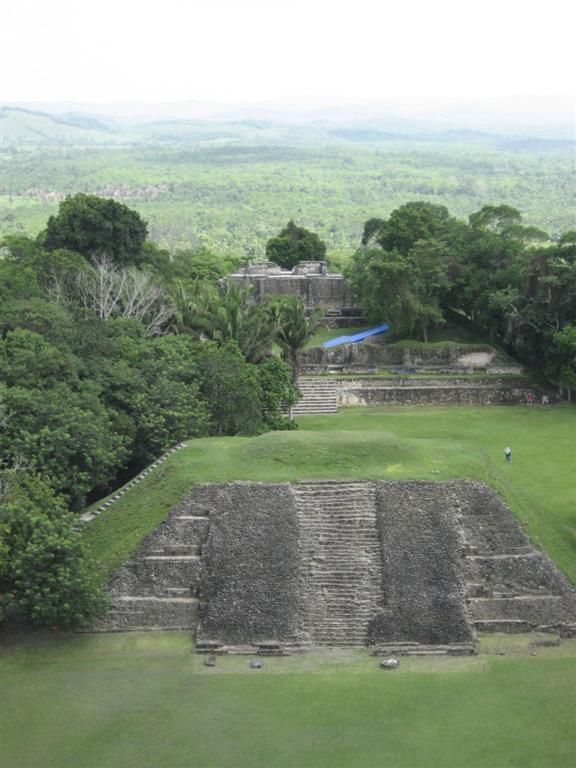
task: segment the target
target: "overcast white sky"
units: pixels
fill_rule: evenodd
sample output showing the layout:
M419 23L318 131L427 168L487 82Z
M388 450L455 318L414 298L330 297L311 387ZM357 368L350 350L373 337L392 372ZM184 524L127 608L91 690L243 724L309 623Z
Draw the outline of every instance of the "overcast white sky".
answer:
M527 93L566 94L574 91L574 15L567 0L369 0L178 0L96 0L16 0L5 4L2 14L2 70L0 95L3 101L181 101L241 102L313 99L319 97L329 100L382 99L485 98Z

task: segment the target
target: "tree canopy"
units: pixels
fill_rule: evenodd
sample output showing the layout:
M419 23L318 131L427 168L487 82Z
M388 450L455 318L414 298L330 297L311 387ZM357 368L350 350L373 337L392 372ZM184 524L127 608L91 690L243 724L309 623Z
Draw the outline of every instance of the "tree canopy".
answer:
M555 241L539 229L525 226L519 211L508 205L486 205L465 222L453 218L444 207L413 201L392 212L388 219L372 218L365 222L361 246L354 256L348 271L355 292L371 322L388 321L398 333L411 335L419 331L426 340L429 327L444 322L448 313L467 319L479 333L505 346L508 351L541 370L545 365L549 376L565 383L571 380L571 332L563 329L573 326L576 318L576 234L568 232Z
M326 245L316 234L302 227L297 226L291 219L277 237L269 239L266 245L266 257L283 268L291 269L298 263L302 261L323 261L326 257Z
M116 201L82 193L78 193L65 199L59 206L58 214L50 217L43 238L43 245L46 250L67 249L81 254L87 258L105 255L118 265L126 266L140 264L144 259L144 245L147 235L147 226L137 212Z

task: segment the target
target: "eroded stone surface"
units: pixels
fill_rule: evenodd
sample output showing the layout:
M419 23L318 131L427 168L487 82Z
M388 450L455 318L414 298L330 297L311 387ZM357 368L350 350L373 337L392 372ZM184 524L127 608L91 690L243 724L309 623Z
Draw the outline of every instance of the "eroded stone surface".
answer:
M449 502L444 483L406 482L378 482L374 484L376 488L376 504L382 566L381 599L382 608L369 627L368 639L371 644L378 645L399 642L413 642L426 645L443 645L453 643L471 643L474 639L474 631L466 608L464 574L461 564L461 538L453 507Z
M347 319L361 318L362 311L353 298L349 284L341 274L329 273L325 260L316 262L300 262L291 270L284 269L272 262L250 262L237 272L229 275L219 282L224 287L229 283L251 286L254 301L259 302L276 295L296 296L302 300L308 309L322 309L328 317Z
M473 653L476 631L546 631L568 636L576 631L576 598L573 588L548 557L535 549L501 499L484 484L468 481L429 482L415 481L383 482L320 481L294 484L237 483L196 486L142 544L135 556L116 573L108 587L112 602L110 613L93 627L100 630L188 628L197 633L197 648L211 654L226 652L272 655L317 646L367 646L380 655Z
M256 645L274 641L293 642L296 638L298 615L298 529L292 489L288 484L235 483L222 490L220 502L211 516L210 529L203 553L203 564L199 595L201 602L200 620L198 628L198 641L218 641L226 645Z

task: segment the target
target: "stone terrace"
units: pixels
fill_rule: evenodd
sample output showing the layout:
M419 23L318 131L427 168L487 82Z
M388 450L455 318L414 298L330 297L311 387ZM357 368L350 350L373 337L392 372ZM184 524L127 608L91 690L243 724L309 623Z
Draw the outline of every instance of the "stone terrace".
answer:
M238 483L196 486L110 581L111 611L92 628L103 631L134 629L189 629L197 634L197 651L219 653L290 653L317 646L354 646L371 648L374 653L473 653L476 631L545 631L567 634L576 632L576 593L549 558L534 549L513 515L494 492L482 484L469 481L431 482L408 481L388 482L319 481L294 484Z

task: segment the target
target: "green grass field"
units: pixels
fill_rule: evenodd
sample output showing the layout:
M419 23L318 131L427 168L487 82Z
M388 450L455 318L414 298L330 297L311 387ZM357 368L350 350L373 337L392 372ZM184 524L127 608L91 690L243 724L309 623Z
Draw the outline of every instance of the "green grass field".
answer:
M535 544L545 549L576 584L576 485L574 481L576 462L576 409L566 404L547 409L499 406L441 408L428 407L347 408L332 416L310 416L299 419L300 429L294 432L274 432L255 437L213 438L190 441L188 445L86 527L86 539L105 576L134 552L142 538L162 521L170 509L194 483L240 480L280 481L328 478L441 479L462 477L483 480L500 492L526 527ZM504 463L504 447L511 445L514 457L511 466Z
M0 688L3 736L1 768L292 768L568 768L574 764L573 721L576 641L567 641L558 648L531 649L526 638L490 637L478 657L404 659L398 672L380 671L377 659L352 652L264 660L263 670L249 670L247 657L219 660L215 669L203 668L201 658L193 656L190 636L181 633L135 634L104 636L34 638L6 652L0 662Z
M566 640L558 647L535 647L533 636L488 636L482 640L478 657L404 658L397 673L380 671L376 659L354 650L264 660L264 670L249 670L247 657L219 659L215 669L204 668L187 633L163 633L73 636L40 634L0 644L1 768L353 768L571 768L576 762L573 715L576 702L576 640ZM155 527L193 483L234 480L291 481L306 478L480 478L504 496L533 537L576 582L575 509L576 408L565 405L547 409L520 407L406 407L342 409L337 415L302 417L298 432L277 432L254 437L193 440L87 527L85 536L104 576L134 551L143 536ZM513 464L505 465L503 450L508 443L513 449Z

